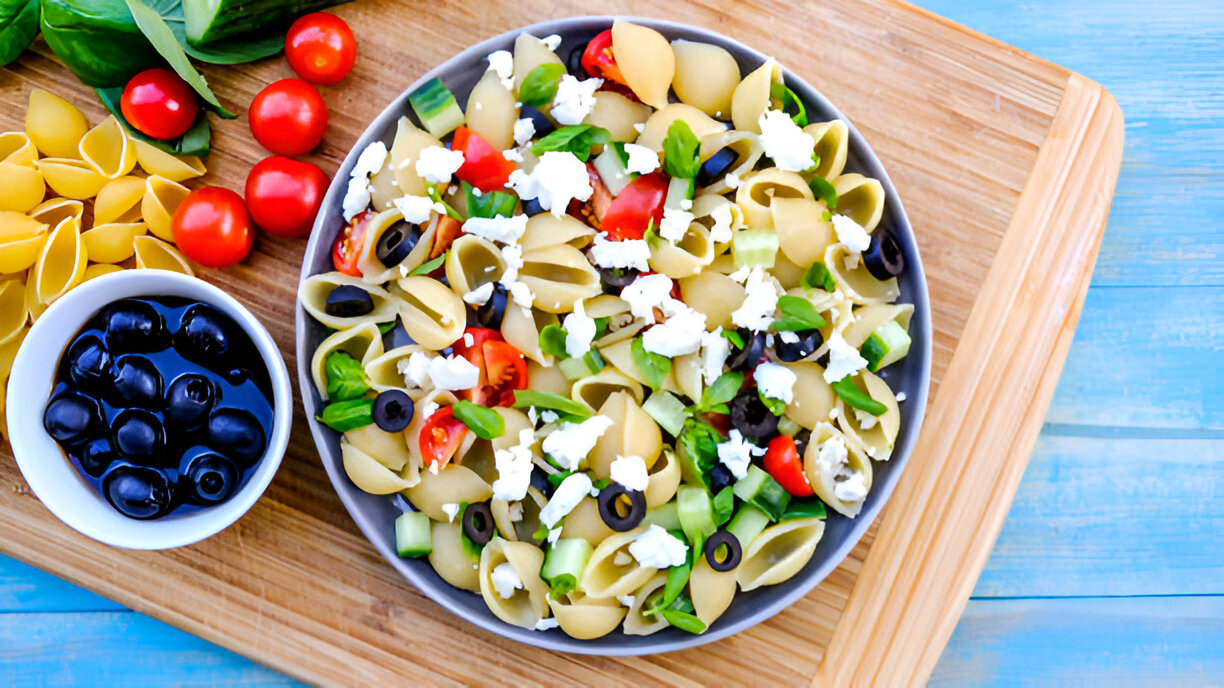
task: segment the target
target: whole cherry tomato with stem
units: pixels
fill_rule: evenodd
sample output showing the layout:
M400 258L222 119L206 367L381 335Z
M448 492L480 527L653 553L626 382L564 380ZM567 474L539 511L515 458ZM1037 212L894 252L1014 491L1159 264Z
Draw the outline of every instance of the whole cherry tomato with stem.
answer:
M120 108L124 118L135 129L154 139L175 139L189 131L199 112L196 94L186 82L169 69L151 68L143 71L132 77L124 88L120 101Z
M186 257L206 267L214 268L227 266L240 262L250 253L254 240L254 229L242 197L230 190L219 187L205 187L191 192L180 204L172 219L172 231L176 245Z
M254 97L248 112L248 118L251 131L257 141L268 150L278 155L291 156L303 154L317 147L324 137L328 120L327 108L321 96L313 86L299 79L283 79L267 86Z
M273 235L297 238L302 238L309 235L329 183L327 175L316 165L280 156L272 156L261 161L254 166L248 175L245 186L246 204L251 217L259 228Z
M305 81L316 84L327 85L335 84L348 75L354 65L356 54L356 41L350 28L344 20L332 14L321 12L314 12L302 16L293 23L286 35L285 50L286 57L292 69Z

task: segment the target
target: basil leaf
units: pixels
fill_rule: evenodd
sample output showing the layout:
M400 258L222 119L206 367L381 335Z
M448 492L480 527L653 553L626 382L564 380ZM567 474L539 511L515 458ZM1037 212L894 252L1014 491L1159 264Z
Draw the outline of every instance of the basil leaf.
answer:
M771 99L779 101L782 110L787 111L793 109L795 113L791 117L795 124L801 127L807 126L809 122L804 104L792 90L783 84L774 82L770 87L770 95Z
M184 24L180 23L176 25L171 18L165 17L188 56L205 63L221 65L242 64L277 55L283 51L285 44L286 26L267 34L260 31L254 31L249 34L210 42L206 45L196 46L186 40Z
M426 275L443 265L447 257L447 252L435 258L420 265L409 272L409 276Z
M510 217L514 214L518 200L517 196L512 192L500 190L478 194L468 181L462 181L462 188L465 198L469 218L492 218L497 216Z
M662 614L666 622L679 629L694 634L701 634L706 630L707 626L699 618L692 614L670 609L663 609Z
M703 391L699 404L699 409L703 411L713 411L712 407L724 404L732 400L743 385L744 375L738 372L725 372Z
M634 337L631 346L631 351L634 362L652 390L656 391L661 387L671 370L671 360L664 356L646 351L640 337Z
M124 117L120 106L123 87L96 89L99 99L116 118L131 138L136 139L176 156L207 156L210 151L211 132L205 111L201 110L189 130L178 139L162 140L152 138L135 129Z
M125 0L138 27L158 52L169 64L176 73L194 89L211 109L223 118L234 119L237 115L225 109L210 89L204 77L195 69L166 20L155 10L140 0Z
M546 478L553 487L557 487L567 478L575 472L570 470L563 470L559 472L547 474ZM547 530L545 530L545 535L546 537Z
M688 178L695 178L700 170L701 165L698 153L700 143L688 124L683 119L676 119L669 127L663 143L663 169L665 173L673 177Z
M328 355L325 361L325 374L327 391L329 400L336 401L341 401L359 398L370 390L363 367L347 353L340 351L335 351Z
M369 425L373 423L372 413L373 399L361 398L335 402L324 408L322 415L316 419L341 433Z
M563 360L569 358L566 347L567 332L560 325L550 324L541 330L538 339L539 345L542 352L555 356Z
M585 407L570 399L552 393L533 390L522 389L514 391L514 408L522 409L531 407L552 410L565 420L573 422L580 422L591 417L591 413Z
M704 479L705 474L712 470L718 461L717 446L724 438L711 426L703 422L690 418L685 421L684 429L681 433L680 441L695 472Z
M775 321L771 328L776 331L803 331L820 328L826 326L826 321L809 301L801 297L789 295L785 295L778 298L778 307L784 317Z
M784 414L788 404L782 400L766 396L758 387L758 396L762 402L773 415L780 416Z
M723 330L720 334L739 349L742 349L746 346L743 338L738 331L732 330Z
M729 521L734 511L734 494L732 486L728 485L718 492L712 500L715 526L720 526Z
M820 200L824 201L826 205L829 209L836 209L837 205L838 197L836 190L832 184L824 178L820 176L814 176L808 184L813 194Z
M686 560L683 564L669 568L662 598L658 601L652 609L657 612L669 607L678 599L690 577L693 565L693 557L694 549L689 547ZM683 536L677 539L683 540Z
M825 504L816 497L804 499L792 499L779 521L784 521L802 518L827 518L827 512Z
M608 487L611 483L610 478L603 478L593 482L593 487L597 490L602 490Z
M531 148L531 152L538 156L551 151L570 152L583 162L588 160L593 146L611 143L611 134L605 129L588 124L580 124L561 127L540 139Z
M559 81L566 70L563 65L555 63L546 63L533 68L524 78L519 88L518 99L524 105L539 108L552 102L557 90Z
M887 411L887 406L873 399L854 384L852 376L848 375L831 385L832 389L846 404L875 416L879 416Z
M552 577L550 587L550 596L554 599L571 592L577 588L577 580L574 575L568 574L559 574ZM534 539L547 539L547 530L544 535Z
M593 340L597 340L603 337L607 332L611 317L605 316L606 317L595 318L596 330Z
M447 215L461 223L466 219L443 198L440 186L439 184L426 183L426 189L427 195L431 200L444 206Z
M455 417L472 430L475 435L481 439L490 440L505 434L505 428L504 419L494 410L478 404L464 400L458 400L452 406L452 411Z
M833 292L837 286L831 273L822 262L817 261L813 263L805 273L801 279L801 286L807 289L816 288L820 288L828 292Z
M34 41L39 34L40 8L39 0L8 0L0 3L0 66L6 65L19 57Z

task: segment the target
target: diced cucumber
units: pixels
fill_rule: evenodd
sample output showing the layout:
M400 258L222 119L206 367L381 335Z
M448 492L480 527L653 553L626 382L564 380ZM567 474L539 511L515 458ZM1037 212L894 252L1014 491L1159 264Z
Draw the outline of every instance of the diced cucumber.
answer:
M765 229L750 229L737 231L734 235L732 242L732 254L734 262L737 267L751 267L773 268L779 247L779 240L776 231Z
M788 436L793 437L799 433L803 428L788 417L784 415L778 417L778 432Z
M599 155L594 158L593 163L604 185L613 196L618 195L630 182L636 176L628 171L624 162L614 146L608 144Z
M770 517L759 509L749 504L743 504L728 524L726 530L736 537L742 547L745 551L750 544L770 523Z
M596 349L591 349L581 357L564 359L558 363L558 367L568 380L576 380L597 373L605 367L605 361Z
M463 113L453 95L438 78L434 78L420 87L409 95L409 102L425 129L436 138L440 138L451 132L466 121Z
M202 45L220 39L257 30L269 30L278 25L284 26L291 19L323 8L338 4L344 0L183 0L182 4L186 35L189 43L194 46Z
M642 405L642 409L648 413L661 427L673 436L679 436L683 429L684 422L686 418L685 404L672 394L666 391L661 390L652 394Z
M676 530L682 528L678 513L678 507L676 501L670 501L647 511L642 523L643 526L658 525L666 530Z
M567 538L559 540L548 549L539 576L550 584L552 593L557 596L573 591L581 578L592 552L593 548L587 540L582 538Z
M771 520L777 521L785 511L790 501L790 494L771 476L758 466L753 465L748 468L746 476L737 481L733 487L734 494L743 501L760 509L768 515Z
M710 535L715 532L715 528L712 501L708 492L704 488L691 485L681 485L677 492L678 515L682 529L695 549Z
M395 519L395 532L397 552L400 557L408 558L426 556L432 552L432 526L431 519L422 512L405 512Z
M827 518L827 512L826 505L819 498L813 497L800 499L792 499L789 505L780 520L784 521L802 518Z
M874 331L867 339L862 346L860 352L863 358L867 360L869 370L876 372L907 355L911 342L911 338L903 327L896 320L889 320Z
M695 181L690 178L672 177L669 183L668 190L665 200L665 208L673 208L683 210L687 210L691 208L685 208L683 201L691 201L694 195L695 189Z

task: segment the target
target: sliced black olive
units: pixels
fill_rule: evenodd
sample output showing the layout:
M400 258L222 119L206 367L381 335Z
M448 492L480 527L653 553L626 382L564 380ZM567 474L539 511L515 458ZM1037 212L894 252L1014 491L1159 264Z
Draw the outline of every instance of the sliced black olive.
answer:
M111 357L101 338L93 334L86 334L76 339L68 350L65 359L67 375L72 384L81 389L100 391L110 382L110 371Z
M522 206L523 210L523 214L529 217L545 212L541 204L537 198L523 201Z
M97 403L92 399L78 393L70 393L60 396L49 403L44 412L44 428L52 438L61 443L72 445L85 440L101 426L101 414Z
M419 228L405 221L399 221L386 229L380 237L376 245L376 256L384 266L390 268L399 265L415 247L420 237Z
M617 532L626 532L638 526L644 518L647 509L644 493L637 490L630 490L618 483L612 483L599 491L598 506L601 517L607 526Z
M530 106L523 106L521 109L520 118L526 118L532 121L534 128L534 134L533 138L537 140L551 133L555 130L555 124L539 110ZM530 216L536 213L527 212L525 207L523 211ZM571 70L570 74L575 74ZM537 209L537 213L541 211Z
M98 438L89 442L78 455L78 459L83 470L89 475L96 478L100 477L117 457L110 440L105 438Z
M155 364L144 356L128 354L118 357L114 363L113 397L118 401L117 406L138 407L154 410L160 408L163 402L163 379Z
M171 384L166 394L166 404L164 414L167 423L185 429L192 429L202 426L205 422L216 401L216 393L214 385L206 376L193 373L179 375Z
M797 432L793 438L799 456L802 458L810 441L811 435L811 431L807 429L803 429Z
M367 291L356 285L339 285L329 293L325 303L325 312L330 316L346 318L355 317L367 314L374 310L372 298Z
M181 328L176 335L176 349L186 358L199 361L213 361L225 357L233 348L233 323L229 318L210 306L203 304L194 304L182 315Z
M585 41L577 43L567 56L566 61L566 65L567 73L581 80L589 78L589 76L582 64L582 58L588 43Z
M742 546L736 536L725 530L720 530L711 535L706 541L704 552L707 561L712 569L719 572L725 572L733 570L740 564L742 557ZM724 549L724 553L720 555L719 549Z
M470 504L465 508L462 519L462 526L464 534L477 546L482 546L488 543L493 537L495 525L488 501Z
M899 275L904 271L905 265L904 257L899 244L891 232L878 227L871 237L868 249L862 253L863 262L869 273L877 279L883 281Z
M114 447L123 457L142 465L158 465L162 463L166 440L164 429L160 420L151 412L141 409L127 409L116 416L112 423L112 428Z
M113 465L102 477L102 490L108 502L120 513L130 518L144 520L160 517L170 511L174 506L171 487L167 474L158 469L119 462Z
M733 484L734 480L734 476L725 465L719 463L714 466L710 473L710 489L712 493L716 494L724 488Z
M744 437L758 439L774 436L777 432L778 417L773 414L760 399L755 389L749 389L742 392L733 399L730 406L731 410L732 427L739 430Z
M729 147L724 147L716 152L701 165L696 180L696 185L700 187L708 186L721 179L737 160L739 156L737 152Z
M604 268L597 268L602 283L612 289L610 293L619 294L622 289L632 283L640 274L638 270L631 268Z
M208 419L208 433L210 446L228 456L248 464L253 463L261 457L266 447L266 439L264 431L254 416L245 410L224 408L214 410Z
M112 355L127 352L151 352L163 349L167 343L167 331L162 317L150 303L134 300L123 300L106 307L102 315L103 327L106 333L106 344Z
M508 302L508 293L506 287L498 281L494 285L489 299L477 308L476 312L477 320L481 326L492 329L500 329Z
M381 429L390 433L402 432L414 418L414 402L403 390L391 389L379 393L373 403L372 416L375 424Z
M205 505L213 505L223 502L233 494L242 475L232 460L205 449L191 458L181 472L179 485L186 493L190 502Z
M735 351L727 360L728 367L733 371L743 371L755 366L764 354L766 339L765 334L761 332L754 333L746 329L742 329L738 331L745 344L744 348Z
M788 342L783 339L784 332L776 335L775 352L778 359L785 362L797 362L814 353L823 344L823 336L819 330L814 329L801 332L793 333L800 338L797 342Z

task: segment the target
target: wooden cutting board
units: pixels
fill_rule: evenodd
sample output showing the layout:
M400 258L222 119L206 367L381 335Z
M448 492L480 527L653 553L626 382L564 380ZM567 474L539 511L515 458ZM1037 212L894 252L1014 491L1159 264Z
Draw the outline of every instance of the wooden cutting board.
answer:
M834 0L785 4L748 0L650 0L544 3L363 0L336 8L360 38L360 57L351 77L323 91L332 112L327 141L311 159L332 172L369 121L418 75L466 46L518 26L566 15L619 13L684 21L723 33L772 54L829 97L855 122L887 167L911 217L929 280L935 335L932 398L918 447L878 525L830 577L787 611L737 636L686 652L615 660L552 653L502 640L453 617L399 578L359 533L328 484L300 410L285 463L264 498L237 525L201 544L169 552L126 552L91 542L62 525L32 496L7 451L0 459L0 550L303 680L335 685L755 683L892 686L923 683L951 633L1008 510L1043 419L1074 330L1105 223L1122 152L1122 115L1110 94L1084 78L903 3L886 0ZM294 293L305 242L262 239L245 265L202 275L227 289L268 323L292 370ZM96 122L106 114L89 89L76 82L42 43L0 73L0 131L20 128L29 90L41 86L68 98ZM216 124L207 182L240 190L248 168L263 156L241 120ZM292 75L281 58L253 65L205 70L222 101L239 112L265 83Z

